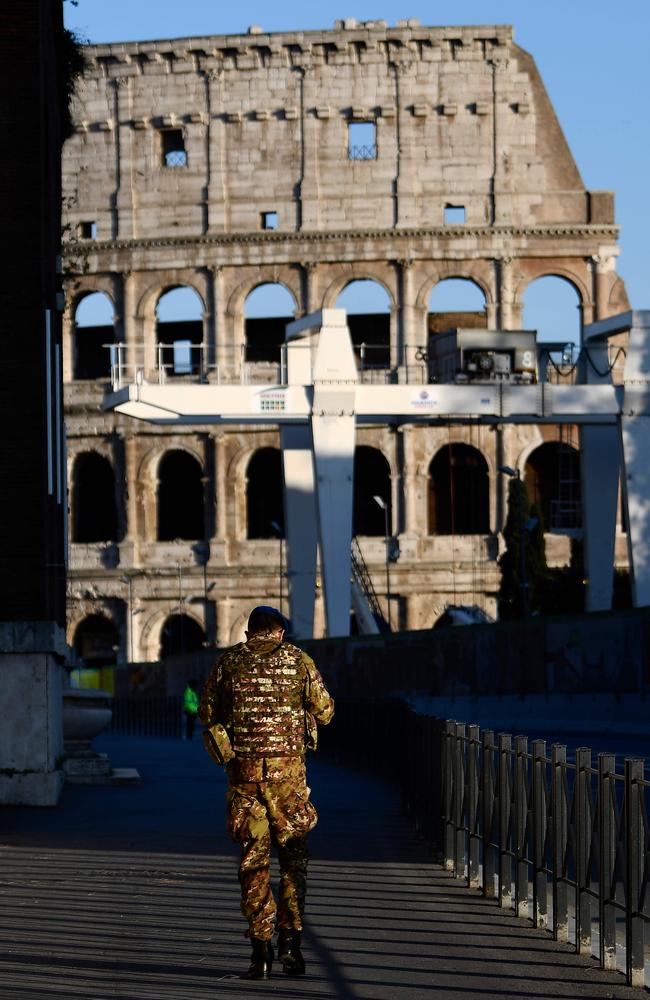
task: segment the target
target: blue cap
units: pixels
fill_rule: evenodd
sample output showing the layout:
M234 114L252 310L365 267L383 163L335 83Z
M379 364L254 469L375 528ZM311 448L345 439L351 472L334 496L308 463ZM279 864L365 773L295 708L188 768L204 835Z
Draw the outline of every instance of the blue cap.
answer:
M253 632L267 631L279 625L284 631L289 631L289 622L285 616L277 609L271 606L266 606L262 605L254 608L249 615L248 624L248 631Z

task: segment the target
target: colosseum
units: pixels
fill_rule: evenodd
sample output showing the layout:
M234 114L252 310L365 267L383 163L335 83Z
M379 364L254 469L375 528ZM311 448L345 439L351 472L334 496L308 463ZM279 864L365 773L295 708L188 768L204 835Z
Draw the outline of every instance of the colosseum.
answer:
M431 338L451 328L526 329L525 301L533 283L561 278L574 301L580 325L629 309L624 284L616 273L617 233L612 192L586 190L532 57L515 44L510 26L426 27L411 19L390 25L349 19L329 30L270 34L252 26L247 34L88 46L74 107L76 128L64 151L65 275L67 300L63 358L70 504L69 641L86 667L101 668L117 661L143 661L239 639L251 603L287 604L281 467L278 426L154 426L101 410L117 343L130 363L159 364L168 378L182 380L199 365L208 380L272 381L287 321L325 307L345 306L359 367L371 378L401 379L408 366L423 362ZM475 605L495 615L507 482L498 467L520 469L545 518L548 562L562 566L580 526L577 428L447 423L359 427L355 465L354 529L384 611L398 629L430 628L449 604ZM317 591L316 635L323 633L323 606ZM383 573L387 548L390 552L390 594ZM388 505L388 539L384 517L375 496ZM619 529L617 559L626 562Z

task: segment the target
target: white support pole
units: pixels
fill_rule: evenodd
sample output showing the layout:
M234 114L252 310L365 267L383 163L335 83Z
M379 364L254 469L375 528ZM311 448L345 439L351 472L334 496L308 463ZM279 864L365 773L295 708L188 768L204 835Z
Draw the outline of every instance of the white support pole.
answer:
M635 311L631 315L629 342L625 366L624 395L620 420L623 461L622 491L627 517L627 540L633 603L635 607L650 605L650 311Z
M317 527L313 464L310 429L307 424L281 427L281 443L283 464L285 525L287 553L287 572L292 632L298 639L313 638L317 552Z
M582 425L580 432L581 490L583 521L584 559L586 581L585 611L609 610L612 605L620 454L619 431L616 425ZM608 344L607 339L585 343L582 358L582 381L587 384L611 384L612 378L609 368Z
M324 310L320 315L320 328L313 366L314 393L311 424L327 636L345 636L349 634L351 599L350 583L355 433L355 398L357 370L344 310Z

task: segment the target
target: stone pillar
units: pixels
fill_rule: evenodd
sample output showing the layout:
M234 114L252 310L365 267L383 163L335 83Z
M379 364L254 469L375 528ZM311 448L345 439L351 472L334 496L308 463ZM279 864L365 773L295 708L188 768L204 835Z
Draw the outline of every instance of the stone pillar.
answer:
M140 526L138 522L138 457L137 438L133 435L126 435L123 440L124 452L125 480L126 533L124 541L136 547L140 534ZM135 550L133 555L135 560Z
M319 272L317 263L309 261L301 264L303 272L303 311L304 315L317 311L321 308L321 304L319 294Z
M427 329L417 322L417 311L414 299L413 280L413 263L409 258L397 262L400 272L400 321L401 343L396 348L396 363L409 366L422 364L415 359L418 349L427 349Z
M227 380L235 365L235 359L233 355L233 345L228 342L224 295L224 286L223 269L220 265L209 268L212 279L212 289L211 293L215 347L215 359L218 375L218 381L222 382Z
M509 330L513 329L513 282L512 257L502 257L498 263L498 321L499 329L505 330Z
M0 803L36 806L55 806L62 790L64 778L60 763L63 747L62 714L62 693L66 680L65 671L61 664L67 650L63 630L51 622L40 621L18 622L0 622L0 670L3 681L3 698L6 706L11 706L11 711L6 711L0 731Z
M320 203L319 180L320 145L319 141L321 125L319 120L309 109L319 105L319 85L312 70L302 66L300 91L301 95L300 106L302 129L302 175L300 179L300 199L299 212L301 229L318 229L320 225Z
M216 437L215 483L216 493L216 539L220 542L225 542L228 534L227 529L226 488L227 464L226 435L220 431Z
M598 255L593 255L591 259L593 276L593 320L599 320L605 318L609 315L608 302L610 283L609 273L615 270L615 260L612 256ZM591 321L584 318L585 323Z

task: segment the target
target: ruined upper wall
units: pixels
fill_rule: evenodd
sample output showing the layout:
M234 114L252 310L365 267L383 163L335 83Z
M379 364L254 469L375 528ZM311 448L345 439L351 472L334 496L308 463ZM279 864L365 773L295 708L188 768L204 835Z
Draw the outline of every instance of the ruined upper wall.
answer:
M92 219L98 240L183 236L260 230L263 213L277 213L279 230L353 230L443 226L446 205L463 206L468 227L613 223L613 200L606 192L590 197L583 184L531 56L514 44L509 26L421 27L411 20L391 29L383 22L341 22L337 30L229 36L88 46L88 68L79 86L75 109L77 131L64 150L65 203L71 225ZM348 124L365 120L376 127L376 158L361 161L348 156ZM182 132L188 165L171 169L163 165L161 145L169 129Z

